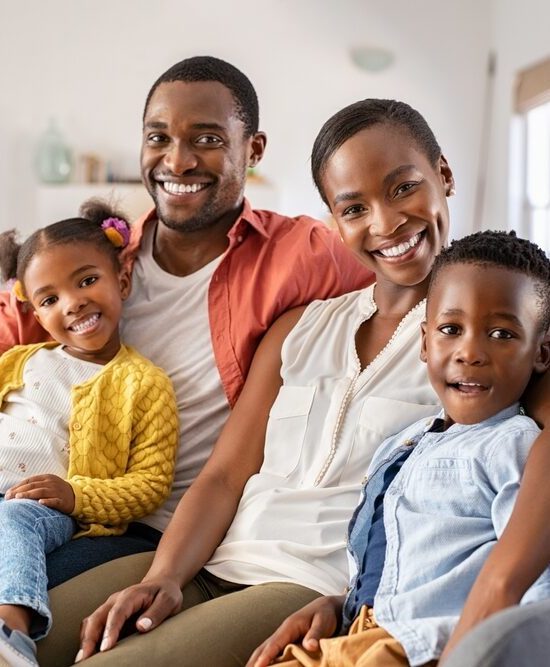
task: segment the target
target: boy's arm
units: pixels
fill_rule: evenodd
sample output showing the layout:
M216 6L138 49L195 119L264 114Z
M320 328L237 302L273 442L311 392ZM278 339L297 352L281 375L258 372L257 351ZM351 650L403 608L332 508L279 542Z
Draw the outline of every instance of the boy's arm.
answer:
M130 449L126 472L116 478L102 479L79 475L72 476L69 480L75 495L75 505L71 515L82 524L97 523L118 526L147 515L157 509L168 496L172 485L178 441L178 431L179 421L173 387L168 377L158 369L153 369L150 374L142 378L140 399L135 403L135 416L133 420L133 438Z
M340 596L321 596L287 618L272 635L257 648L247 662L246 667L267 667L284 649L287 644L301 641L303 647L309 651L315 651L319 649L319 639L333 636L339 627L345 595Z
M545 428L536 439L528 456L515 505L511 507L511 516L497 543L484 564L468 596L459 621L441 657L442 662L456 646L465 634L483 620L500 610L519 603L527 590L541 574L550 562L550 487L548 483L548 472L550 468L550 429ZM542 410L536 416L542 416ZM550 420L544 420L549 425Z

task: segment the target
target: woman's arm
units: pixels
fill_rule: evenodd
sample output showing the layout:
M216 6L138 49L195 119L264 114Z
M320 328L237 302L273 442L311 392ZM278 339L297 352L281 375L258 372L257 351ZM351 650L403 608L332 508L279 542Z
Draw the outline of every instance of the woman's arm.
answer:
M533 378L524 400L528 413L544 428L533 445L526 464L518 497L507 527L483 566L469 594L460 619L442 656L442 662L467 632L484 619L496 612L511 605L518 604L526 591L540 575L550 562L550 486L547 481L550 468L550 372Z
M190 581L208 560L225 535L231 523L247 480L261 468L265 436L269 412L282 382L280 377L282 344L302 313L303 307L288 312L276 321L264 337L256 353L243 390L204 468L181 500L168 527L159 544L153 563L142 583L114 594L84 622L81 634L81 647L77 659L83 659L95 653L97 644L101 640L100 650L106 650L115 645L124 622L135 613L142 612L136 623L137 630L149 631L181 607L181 588Z

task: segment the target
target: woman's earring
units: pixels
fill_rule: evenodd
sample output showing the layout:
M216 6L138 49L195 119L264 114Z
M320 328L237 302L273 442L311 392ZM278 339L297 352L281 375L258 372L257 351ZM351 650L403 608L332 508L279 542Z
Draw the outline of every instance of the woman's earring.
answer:
M448 191L447 194L448 197L455 195L456 191L454 186L451 186Z

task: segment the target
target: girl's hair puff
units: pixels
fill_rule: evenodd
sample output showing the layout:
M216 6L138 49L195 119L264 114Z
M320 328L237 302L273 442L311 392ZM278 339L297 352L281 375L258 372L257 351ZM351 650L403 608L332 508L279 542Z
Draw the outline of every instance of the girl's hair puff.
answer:
M32 234L21 244L16 243L16 230L11 230L0 234L0 267L3 280L18 279L24 286L24 275L31 260L42 250L50 246L81 242L94 244L98 248L106 253L112 260L117 272L120 268L120 248L116 247L106 235L101 225L107 218L116 218L126 221L126 216L102 200L93 198L83 203L79 211L80 217L70 218L54 223L36 231Z

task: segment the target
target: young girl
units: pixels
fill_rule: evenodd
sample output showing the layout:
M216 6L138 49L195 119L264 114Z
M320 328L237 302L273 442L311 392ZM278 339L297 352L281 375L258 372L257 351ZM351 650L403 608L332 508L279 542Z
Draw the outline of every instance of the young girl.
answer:
M130 237L127 223L101 203L91 202L83 206L82 217L60 221L34 233L19 248L11 231L0 236L0 253L6 279L16 279L13 288L18 299L26 302L54 342L15 347L0 358L0 664L36 665L34 640L46 636L52 622L48 603L45 555L76 536L121 535L131 521L154 511L169 495L178 435L178 417L171 383L166 374L132 349L120 344L118 327L122 304L130 292L130 277L117 256Z

